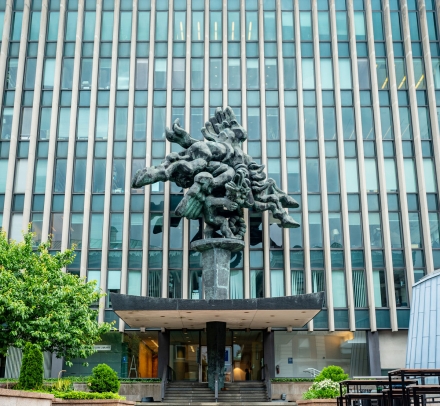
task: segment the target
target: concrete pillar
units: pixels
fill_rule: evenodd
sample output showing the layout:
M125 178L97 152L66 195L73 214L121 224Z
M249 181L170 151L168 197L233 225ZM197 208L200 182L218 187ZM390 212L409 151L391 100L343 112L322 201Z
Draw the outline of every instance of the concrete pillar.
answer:
M226 331L226 322L207 322L206 325L208 369L208 385L211 390L215 390L215 375L217 372L219 384L218 388L221 389L224 387L224 369L225 359Z
M158 378L162 378L164 370L169 365L169 361L170 353L169 355L170 343L170 331L166 330L158 333L158 346L159 344L158 351Z
M267 364L269 373L269 378L273 378L276 377L275 372L275 355L274 336L274 332L265 330L263 333L263 348L264 364Z
M367 331L368 360L370 371L370 376L381 376L380 352L379 341L379 332L375 332Z

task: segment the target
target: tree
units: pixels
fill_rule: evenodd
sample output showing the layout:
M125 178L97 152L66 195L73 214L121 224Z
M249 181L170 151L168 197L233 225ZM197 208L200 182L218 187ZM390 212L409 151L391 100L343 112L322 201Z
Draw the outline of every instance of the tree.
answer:
M6 354L8 347L12 346L23 349L28 342L38 345L41 350L56 353L58 357L64 357L69 366L71 358L85 358L94 353L94 343L100 341L101 335L112 329L109 323L98 324L97 319L98 311L91 308L104 294L96 291L96 281L86 282L85 279L63 271L74 259L75 254L73 248L52 255L49 253L50 241L41 244L33 252L33 233L25 232L23 242L8 241L6 234L0 231L0 354Z

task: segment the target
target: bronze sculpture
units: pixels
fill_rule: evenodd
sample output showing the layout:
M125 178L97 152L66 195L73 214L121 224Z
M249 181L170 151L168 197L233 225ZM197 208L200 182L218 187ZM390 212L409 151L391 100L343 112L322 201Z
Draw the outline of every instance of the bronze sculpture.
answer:
M224 109L217 108L215 113L201 130L206 142L193 139L188 132L181 128L178 118L173 124L171 129L166 128L166 138L171 142L178 143L185 150L168 154L160 165L138 170L132 181L132 187L137 188L160 181L171 181L188 190L176 210L177 215L191 219L195 219L203 215L206 224L205 237L210 239L217 230L226 238L243 239L246 229L243 213L244 207L259 212L270 210L274 218L279 221L278 226L286 228L296 228L300 225L288 215L284 208L297 208L298 203L278 187L273 179L268 179L263 171L265 166L254 162L251 157L242 150L242 144L247 138L247 131L239 124L233 111L229 106Z

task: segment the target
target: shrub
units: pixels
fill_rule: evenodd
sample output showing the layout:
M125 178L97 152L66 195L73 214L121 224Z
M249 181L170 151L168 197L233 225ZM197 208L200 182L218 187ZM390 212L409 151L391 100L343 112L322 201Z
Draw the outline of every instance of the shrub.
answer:
M54 382L52 386L52 390L62 392L70 391L73 387L72 382L70 379L63 378L65 379L60 378L55 382Z
M54 391L50 392L57 398L64 399L75 399L79 400L98 399L116 399L125 400L125 397L123 397L111 392L95 393L97 392L87 392L77 391L61 392Z
M120 383L117 376L116 372L112 368L105 364L100 364L92 369L92 374L88 380L88 385L91 391L100 393L109 392L117 393L119 391Z
M348 378L348 374L345 374L344 371L341 367L332 365L331 366L325 367L321 372L315 379L315 382L319 382L328 379L334 382L339 382Z
M27 390L38 389L42 387L44 370L43 365L43 355L39 347L36 345L28 342L25 346L23 353L22 363L20 371L19 382L15 389Z
M340 388L338 383L333 381L329 379L325 379L318 382L314 382L308 391L303 394L303 399L330 399L335 398L340 395Z

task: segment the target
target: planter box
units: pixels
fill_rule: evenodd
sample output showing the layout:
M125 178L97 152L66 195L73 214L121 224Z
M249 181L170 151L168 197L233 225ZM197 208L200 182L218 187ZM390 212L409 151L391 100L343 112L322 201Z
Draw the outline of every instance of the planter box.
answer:
M54 395L42 393L22 391L16 390L4 389L0 389L0 404L3 406L51 406L54 398Z
M337 406L337 400L335 399L312 399L310 400L298 400L297 402L297 406Z
M301 399L304 392L305 392L309 389L313 382L272 382L271 385L272 400L280 400L282 394L286 394L286 400L291 402L296 401Z
M51 405L55 405L86 406L134 406L135 402L124 400L118 400L110 399L102 400L104 399L85 400L63 399L54 399Z
M119 394L120 396L124 396L129 401L134 401L132 402L140 401L144 397L153 397L155 402L161 402L161 382L150 383L134 382L132 383L121 383ZM80 391L89 391L87 384L74 383L74 389Z

